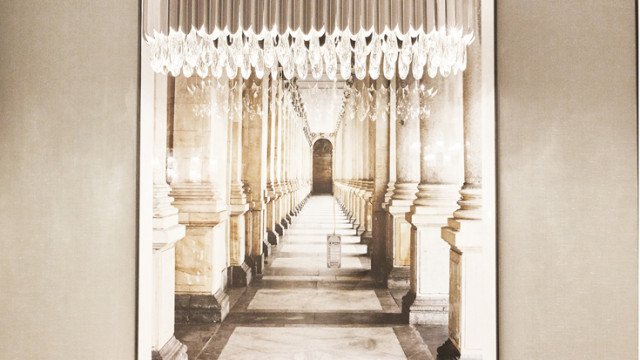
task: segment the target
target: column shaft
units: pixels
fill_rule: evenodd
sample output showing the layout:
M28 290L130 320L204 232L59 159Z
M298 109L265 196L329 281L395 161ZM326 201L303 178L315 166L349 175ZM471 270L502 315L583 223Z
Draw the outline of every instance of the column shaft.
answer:
M421 180L418 193L411 212L412 232L411 290L405 301L405 310L410 303L409 316L410 323L446 324L448 320L449 274L449 246L441 237L441 227L446 224L447 219L456 207L457 191L462 181L463 160L462 143L462 97L461 76L452 75L447 78L423 79L420 93L423 105L430 108L420 116L421 165ZM434 96L430 95L432 89L438 92Z
M409 268L411 256L411 224L407 221L406 216L410 209L416 196L418 182L420 181L420 154L420 122L418 117L419 99L417 92L412 90L418 87L415 80L409 78L397 88L396 125L396 180L393 194L388 209L390 215L389 220L388 235L392 240L390 244L393 256L389 275L387 281L389 288L409 288Z
M493 306L482 285L486 282L484 269L486 264L484 246L486 239L482 218L482 124L483 120L482 97L483 92L482 85L481 41L482 36L480 24L480 0L472 0L473 26L477 39L467 48L467 68L463 75L464 129L464 183L460 191L459 207L442 230L442 237L451 245L450 256L449 337L448 345L452 345L461 355L463 359L481 358L483 352L484 324L489 320L485 318L483 309ZM452 346L443 346L444 351Z

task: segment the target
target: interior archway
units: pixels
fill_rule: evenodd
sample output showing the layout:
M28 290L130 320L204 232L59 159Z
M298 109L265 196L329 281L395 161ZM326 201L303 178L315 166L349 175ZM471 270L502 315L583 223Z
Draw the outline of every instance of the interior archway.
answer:
M318 139L313 146L313 194L333 194L333 146L329 140L325 139Z

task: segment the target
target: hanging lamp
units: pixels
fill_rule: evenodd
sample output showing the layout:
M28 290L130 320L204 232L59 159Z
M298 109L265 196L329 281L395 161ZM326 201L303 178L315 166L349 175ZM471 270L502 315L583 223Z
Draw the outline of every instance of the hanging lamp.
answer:
M358 80L368 76L374 80L381 76L391 80L395 75L403 79L410 75L419 80L425 72L429 77L453 75L466 69L466 48L473 40L474 20L472 2L468 0L144 0L144 38L150 47L150 65L155 72L177 76L222 77L234 78L240 76L246 79L253 73L256 77L277 76L279 69L286 79L311 77L317 80L324 75L333 80L339 77L346 80L354 73Z

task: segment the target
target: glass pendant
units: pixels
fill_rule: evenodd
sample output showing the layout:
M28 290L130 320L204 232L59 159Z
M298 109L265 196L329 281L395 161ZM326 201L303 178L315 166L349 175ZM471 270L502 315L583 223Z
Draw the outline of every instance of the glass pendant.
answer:
M206 78L208 74L209 66L208 66L203 62L205 61L198 61L198 63L196 66L195 70L197 75L201 78Z
M341 35L341 37L338 48L338 51L340 63L340 70L341 76L345 81L351 77L351 54L352 54L349 34L346 32Z
M390 80L395 76L395 67L398 56L398 47L397 40L395 34L391 33L387 35L386 43L383 46L384 55L383 68L384 77Z
M289 43L288 35L282 35L278 37L278 45L276 48L276 52L278 61L282 64L285 64L289 59L290 50Z
M382 58L382 51L381 38L374 33L372 36L371 49L369 60L369 76L375 81L379 76L379 72L380 62Z
M212 64L211 69L211 73L214 78L218 79L222 76L222 72L224 68L224 67L220 61L216 61Z
M385 54L383 62L383 71L385 78L389 80L393 79L393 78L395 74L395 62L392 56L389 56Z
M408 75L411 62L412 58L412 53L411 38L407 35L402 41L402 46L399 53L398 62L398 72L401 79L406 79L407 75Z
M250 57L250 53L251 51L250 46L248 42L247 41L244 45L243 50L243 55L242 59L243 61L241 65L241 75L244 80L245 78L245 80L249 78L251 74L252 68Z
M185 62L191 67L195 67L198 61L199 57L199 42L194 28L193 27L187 36L186 36L183 50L184 54Z
M327 77L331 80L335 80L337 71L337 60L336 49L333 37L327 35L323 49L324 60L326 68Z
M292 62L290 60L287 65L283 66L283 73L284 77L288 80L292 79L294 75L294 66Z
M364 35L361 31L357 36L354 50L355 60L356 65L360 65L361 66L366 67L366 58L368 54L368 49Z
M413 58L411 63L412 69L412 74L414 79L421 79L423 75L424 69L424 65L420 59L420 50L416 47L414 47L413 52Z
M262 53L261 49L258 50L259 55L256 60L255 69L255 74L258 79L262 79L264 76L265 71Z
M229 79L233 79L235 78L237 74L238 66L235 62L235 57L232 57L228 55L228 59L226 67L226 74L228 78Z
M215 47L213 40L211 38L207 38L203 41L202 50L200 55L200 59L204 64L205 66L209 67L212 65L216 50Z
M257 64L258 60L261 56L261 50L259 45L258 42L257 36L254 34L250 34L249 37L249 46L250 48L249 55L251 66L255 67Z
M227 43L225 38L222 38L218 40L218 45L217 52L218 64L223 68L225 68L229 60L227 48Z
M305 58L295 65L297 74L299 79L303 80L306 79L308 71L308 63L306 59L307 58ZM283 69L285 66L289 66L293 67L292 63L291 65L283 65Z
M264 56L263 54L264 64L265 68L272 69L276 64L277 58L276 60L276 55L273 42L274 40L271 34L267 33L264 40Z
M174 74L179 74L181 70L183 62L183 45L184 33L180 30L176 32L176 31L171 30L168 41L169 61L168 69L173 76L178 76Z
M187 77L191 77L193 74L193 67L192 67L188 64L184 64L182 68L182 72L183 76Z
M355 67L354 65L354 70L356 78L360 80L363 80L365 77L367 72L366 71L366 65L358 63L356 63Z
M309 60L311 67L312 75L315 80L319 80L322 76L323 70L322 52L319 44L319 40L317 35L313 35L310 41L309 52Z
M307 61L307 50L304 43L302 36L297 36L294 41L293 54L293 60L295 64L297 66Z

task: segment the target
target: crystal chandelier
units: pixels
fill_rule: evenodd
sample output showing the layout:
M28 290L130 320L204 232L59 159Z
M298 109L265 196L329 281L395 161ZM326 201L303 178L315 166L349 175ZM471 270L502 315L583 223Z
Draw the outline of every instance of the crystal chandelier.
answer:
M145 0L145 38L150 48L150 63L153 71L174 76L225 77L232 79L239 75L246 80L253 73L258 79L270 75L275 78L280 70L286 79L312 77L317 80L325 75L331 80L351 78L352 70L358 80L368 76L374 80L382 76L390 80L396 76L403 80L410 74L420 80L424 73L433 78L439 74L444 77L466 70L466 48L474 40L473 27L470 0L420 0L416 1L378 0Z

